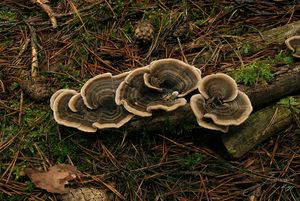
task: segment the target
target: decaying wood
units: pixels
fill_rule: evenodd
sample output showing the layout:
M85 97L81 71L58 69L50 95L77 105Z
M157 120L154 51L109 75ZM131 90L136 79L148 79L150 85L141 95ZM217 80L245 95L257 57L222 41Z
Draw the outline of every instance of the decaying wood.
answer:
M274 78L275 79L272 83L268 84L262 84L255 86L251 87L241 86L239 88L246 93L249 97L253 106L256 108L260 108L271 102L273 102L288 95L295 93L300 91L300 65L294 67L292 71L290 72Z
M295 66L293 71L279 76L270 84L263 84L252 87L240 87L249 97L255 110L259 110L250 115L250 118L240 126L236 127L232 126L228 134L222 134L225 146L233 157L240 157L256 145L268 137L274 135L287 128L292 122L291 111L287 108L276 105L267 107L260 110L258 109L289 95L300 93L300 66ZM197 126L196 120L190 108L190 104L188 104L172 112L158 112L151 117L143 118L135 118L123 127L129 132L133 131L138 132L145 129L148 130L162 130L167 127L176 129L181 127L183 124L188 125L193 125Z
M224 38L233 38L236 43L228 45L224 44L223 49L234 50L232 49L238 50L242 50L245 45L249 47L252 53L254 53L266 48L271 45L279 45L284 44L284 41L289 37L295 35L300 34L300 21L297 21L281 26L265 31L255 34L251 35L239 36L227 35L223 35ZM187 49L189 50L203 48L207 45L207 41L205 38L200 37L194 41L186 44L183 47L183 49ZM227 57L235 56L237 52L232 52L231 54L227 55ZM210 52L208 58L214 53ZM203 51L206 53L208 51Z
M267 107L256 112L251 115L248 120L241 125L236 127L232 127L228 134L222 135L222 139L225 146L227 150L232 156L236 158L241 157L256 145L269 137L273 135L278 134L283 131L291 125L293 121L293 116L291 110L286 106L275 104L275 105ZM300 97L296 100L300 101Z
M272 83L268 84L260 84L253 87L246 87L244 86L240 87L249 97L252 103L253 108L257 109L262 107L269 103L276 101L286 96L300 92L300 66L295 66L294 71L282 75L277 77ZM124 126L127 131L140 131L145 128L148 130L159 130L163 128L167 125L170 125L175 128L183 123L197 125L197 123L193 113L192 112L189 103L183 107L171 112L159 112L150 117L144 118L135 118L129 122Z
M296 21L292 23L291 23L281 26L265 31L260 34L252 36L248 36L242 39L241 42L244 43L250 43L254 45L252 46L251 47L253 52L256 52L265 48L272 44L283 44L286 39L291 36L299 34L300 26L300 21Z

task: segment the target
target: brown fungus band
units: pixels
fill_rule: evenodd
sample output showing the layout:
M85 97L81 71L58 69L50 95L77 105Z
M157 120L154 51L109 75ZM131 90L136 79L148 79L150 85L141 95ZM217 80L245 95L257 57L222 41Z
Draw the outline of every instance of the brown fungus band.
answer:
M118 105L123 105L130 112L136 115L146 117L152 115L152 110L157 109L161 109L167 111L171 111L177 109L177 108L186 104L186 100L183 98L178 98L178 94L175 92L161 92L153 89L146 86L144 82L144 74L150 72L148 66L139 68L131 72L119 86L116 93L116 98L115 100Z
M198 83L201 79L201 74L200 70L179 60L175 59L160 59L162 60L153 61L149 67L149 72L144 73L144 80L147 87L163 92L174 92L178 93L178 97L182 97L186 95L197 88Z
M300 36L291 36L293 37L288 37L290 38L286 39L285 44L287 45L288 49L290 49L293 53L292 55L297 58L300 58Z
M92 125L98 128L118 128L128 122L134 115L129 112L122 106L116 104L115 101L116 90L119 85L125 78L129 73L127 72L119 75L114 76L110 73L101 74L92 78L85 83L81 90L81 94L83 99L84 105L93 110L97 110L98 117L97 121Z
M75 96L79 94L80 96L80 94L73 90L65 90L62 92L54 99L53 106L54 119L55 119L57 123L66 126L76 128L82 131L87 132L94 132L98 129L92 126L95 120L94 118L88 118L84 111L80 110L76 112L72 111L68 106L69 105L69 101Z
M202 82L199 84L199 88L200 94L192 96L190 101L191 107L197 119L199 125L208 128L225 132L228 130L225 126L234 125L238 125L244 122L249 116L252 111L252 106L248 96L244 93L238 90L235 82L230 76L220 73L217 74L209 75L203 78Z
M114 96L102 96L101 104L95 109L91 109L87 108L85 104L81 95L82 94L78 94L74 96L73 96L69 102L68 107L74 112L78 113L78 112L83 114L83 118L85 119L89 119L93 121L92 126L92 127L101 129L106 128L118 128L120 127L129 121L133 116L133 114L128 113L124 108L119 106L115 104L114 100Z

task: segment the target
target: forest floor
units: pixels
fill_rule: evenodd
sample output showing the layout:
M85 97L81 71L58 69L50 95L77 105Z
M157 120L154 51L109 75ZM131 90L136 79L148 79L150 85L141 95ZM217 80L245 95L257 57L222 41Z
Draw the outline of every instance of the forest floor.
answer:
M154 132L126 133L126 125L122 129L99 131L94 134L81 132L75 129L59 126L54 120L49 104L49 99L52 93L61 88L79 90L88 79L101 73L110 72L114 75L149 64L153 60L165 58L176 58L187 62L202 70L204 75L216 72L231 73L239 83L254 85L258 82L269 82L272 78L272 71L264 68L264 75L257 73L260 69L258 61L269 61L274 65L293 65L300 61L293 58L284 44L271 45L257 52L253 51L252 44L245 44L241 48L235 44L237 38L259 34L263 31L300 20L300 5L289 1L195 1L191 0L179 1L164 0L160 1L108 0L49 0L48 4L55 14L57 28L53 27L48 15L39 5L36 0L0 0L0 200L58 200L57 195L37 188L24 173L24 168L31 167L45 169L58 163L73 164L81 173L81 177L69 183L70 188L89 187L107 189L114 195L116 200L176 200L180 201L203 200L300 200L299 184L300 180L300 130L296 122L279 135L271 137L254 148L241 159L233 159L223 150L222 145L217 139L222 133L211 134L199 133L197 128L184 128L177 130L170 128ZM133 34L141 20L146 20L153 25L153 41L141 45ZM254 74L250 71L234 74L238 70L247 66L255 70Z

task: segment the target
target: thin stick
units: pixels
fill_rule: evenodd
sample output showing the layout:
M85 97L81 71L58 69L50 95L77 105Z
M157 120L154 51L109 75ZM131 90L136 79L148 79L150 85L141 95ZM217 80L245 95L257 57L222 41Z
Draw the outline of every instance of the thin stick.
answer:
M54 13L49 5L45 4L46 1L44 0L31 0L31 2L36 4L41 7L42 10L47 13L50 19L50 21L52 25L52 26L54 29L57 28L57 21L55 15L55 13Z
M2 90L1 91L1 92L5 92L5 87L3 82L2 81L1 79L0 81L0 85Z
M19 112L18 124L20 125L21 124L21 120L23 112L23 91L21 91L20 101Z
M32 79L33 79L37 78L38 74L38 54L37 41L36 32L34 28L27 22L25 21L30 30L31 38L31 48L32 60L31 71L31 75Z

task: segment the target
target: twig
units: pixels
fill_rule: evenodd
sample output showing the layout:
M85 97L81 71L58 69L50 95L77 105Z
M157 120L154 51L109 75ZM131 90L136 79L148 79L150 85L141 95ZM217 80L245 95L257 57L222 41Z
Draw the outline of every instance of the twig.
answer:
M183 51L181 43L179 37L177 37L178 44L180 48L182 56L183 56L185 62L188 63L187 59Z
M1 92L5 92L5 87L3 82L1 81L3 80L0 80Z
M48 1L44 0L31 0L31 2L36 4L41 7L43 11L45 11L48 15L50 19L50 21L52 25L52 26L54 29L57 28L57 21L55 15L50 6L45 3Z
M30 38L27 38L22 46L21 45L20 51L18 55L19 58L23 53L24 53L28 46L30 41Z
M84 24L83 20L80 15L80 12L79 11L71 0L67 0L67 1L71 7L71 8L77 16L82 24L83 27L86 32L87 30Z
M23 91L21 91L20 103L19 110L19 115L18 124L20 125L21 124L21 120L23 112Z
M36 32L35 30L29 23L25 22L29 28L30 29L31 39L31 50L32 58L31 71L31 75L32 79L35 79L38 75L38 54L37 41Z

